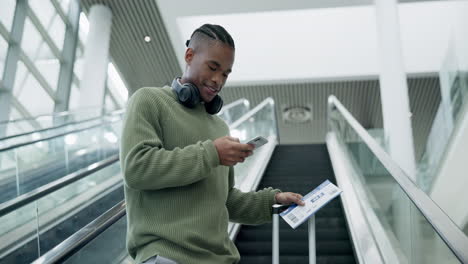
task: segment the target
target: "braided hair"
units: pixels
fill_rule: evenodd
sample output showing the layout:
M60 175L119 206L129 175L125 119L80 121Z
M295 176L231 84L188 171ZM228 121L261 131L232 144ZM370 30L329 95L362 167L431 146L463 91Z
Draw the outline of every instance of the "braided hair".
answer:
M223 27L219 25L209 24L204 24L193 32L190 39L186 41L186 45L187 47L191 47L193 48L191 44L195 41L195 43L202 39L206 39L206 38L219 41L230 46L231 48L235 49L235 46L234 41L231 36Z

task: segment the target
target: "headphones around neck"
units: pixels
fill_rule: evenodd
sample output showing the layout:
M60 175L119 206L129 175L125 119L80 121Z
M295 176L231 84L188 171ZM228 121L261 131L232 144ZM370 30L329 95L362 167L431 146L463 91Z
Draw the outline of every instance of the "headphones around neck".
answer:
M202 101L199 90L196 85L191 83L187 83L181 84L179 76L173 80L172 84L172 88L176 93L179 103L189 108L193 108ZM212 115L217 114L221 109L223 105L223 101L219 95L216 95L210 103L204 103L206 112Z

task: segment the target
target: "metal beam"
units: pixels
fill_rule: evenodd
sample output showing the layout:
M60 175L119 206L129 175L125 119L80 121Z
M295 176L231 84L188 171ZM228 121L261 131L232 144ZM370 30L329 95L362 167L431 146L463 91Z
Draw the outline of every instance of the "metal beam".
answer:
M116 98L116 97L113 92L109 87L108 85L106 89L108 90L107 93L107 94L111 100L114 104L114 106L118 109L119 109L123 108L119 102Z
M11 108L12 93L17 69L17 63L19 59L21 50L20 47L23 33L27 10L28 9L26 0L17 0L12 27L12 29L8 43L9 43L2 80L3 88L0 92L0 120L8 120L10 114ZM6 133L5 129L0 129L0 137Z
M7 28L1 23L0 24L0 35L3 36L3 37L8 43L10 40L10 35Z
M72 22L62 9L61 5L60 4L57 0L51 0L51 2L59 16L60 16L67 26L69 26L73 23ZM68 12L70 13L70 8ZM70 2L69 4L71 4Z
M71 23L67 23L65 35L64 46L62 51L63 59L61 65L56 95L57 100L54 108L54 112L60 112L68 110L69 106L69 100L72 81L75 77L74 70L74 64L76 57L76 51L78 40L78 34L80 10L80 5L78 0L72 0L70 3L67 21Z

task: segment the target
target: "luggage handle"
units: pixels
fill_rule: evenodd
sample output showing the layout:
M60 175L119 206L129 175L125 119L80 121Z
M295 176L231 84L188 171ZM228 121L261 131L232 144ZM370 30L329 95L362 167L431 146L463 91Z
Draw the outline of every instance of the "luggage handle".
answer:
M279 215L282 210L286 209L289 205L274 204L272 207L273 216L273 226L272 235L273 239L272 248L272 264L279 264ZM308 219L308 237L309 259L309 264L316 264L316 253L315 222L315 214Z

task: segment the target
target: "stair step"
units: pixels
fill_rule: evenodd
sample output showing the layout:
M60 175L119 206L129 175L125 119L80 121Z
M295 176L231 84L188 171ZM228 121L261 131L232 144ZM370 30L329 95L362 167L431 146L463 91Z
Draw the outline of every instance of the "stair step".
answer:
M341 255L337 256L335 255L325 255L316 257L316 264L352 264L356 263L353 255ZM241 257L240 264L272 264L272 255L258 255L256 256L245 256ZM280 263L284 263L288 264L293 263L298 264L309 263L308 256L297 256L291 255L293 256L279 256Z
M258 189L269 187L277 188L287 192L296 192L305 195L326 180L336 183L332 167L325 144L318 144L314 145L281 145L276 148L263 176ZM330 202L315 215L316 229L316 247L317 263L322 264L336 263L341 264L356 263L353 253L352 245L349 239L349 235L340 199L338 198ZM254 226L243 225L236 239L236 245L241 256L241 264L250 263L261 264L265 263L272 264L272 223L262 225ZM294 230L280 218L279 230L280 234L280 263L308 263L308 241L307 232L308 226L305 222Z
M320 241L346 240L349 238L347 229L343 227L342 228L326 229L320 229L316 230L316 239ZM241 230L236 238L241 241L258 241L256 242L265 241L272 241L272 230L255 230L255 232L248 232L248 230ZM279 236L281 241L292 241L296 240L307 241L308 237L308 232L305 230L295 230L279 229Z
M317 241L316 246L316 255L352 255L353 251L349 240L337 240L333 241ZM237 247L242 256L251 255L272 255L272 241L261 241L257 242L247 241L242 241L237 244ZM308 245L307 241L282 241L281 239L279 248L281 256L294 255L308 255Z
M346 228L346 223L344 218L342 217L316 217L315 221L316 225L316 229L320 229L323 228L327 229L334 228ZM256 226L244 225L243 224L242 229L255 231L256 230L272 230L272 223L269 223L265 224ZM292 228L285 222L281 220L280 219L279 229L292 230ZM307 227L307 223L303 223L303 224L297 227L296 230L307 230L308 226Z

